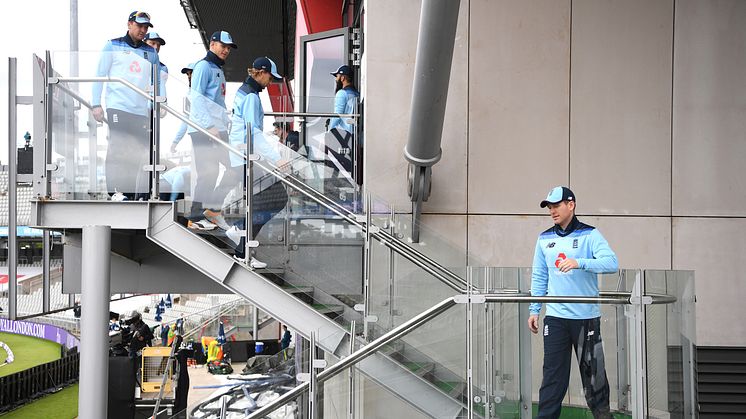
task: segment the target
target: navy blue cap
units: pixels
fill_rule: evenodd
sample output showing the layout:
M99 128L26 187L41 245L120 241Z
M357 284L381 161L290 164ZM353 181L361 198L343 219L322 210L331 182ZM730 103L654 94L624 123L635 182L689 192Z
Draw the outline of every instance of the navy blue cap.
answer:
M228 32L224 31L217 31L212 34L210 41L217 41L230 46L231 48L236 49L239 47L235 44L231 36Z
M283 78L279 75L276 64L272 60L267 57L259 57L254 60L252 67L257 70L264 70L270 73L277 82Z
M165 40L161 37L159 35L157 32L149 32L145 35L144 39L145 41L149 40L153 40L159 42L161 46L165 45L166 44Z
M128 16L128 21L132 21L137 23L140 24L146 24L150 27L154 27L153 26L150 21L150 16L148 13L140 11L134 11Z
M193 62L191 63L190 63L185 67L181 69L181 73L183 74L187 74L189 72L193 71L196 64L197 63Z
M561 186L557 186L550 191L545 200L540 203L540 207L543 208L550 204L555 204L564 201L576 201L575 195L569 188Z
M335 72L329 73L333 76L338 76L336 75L341 74L349 77L353 77L353 72L351 68L347 65L342 65Z

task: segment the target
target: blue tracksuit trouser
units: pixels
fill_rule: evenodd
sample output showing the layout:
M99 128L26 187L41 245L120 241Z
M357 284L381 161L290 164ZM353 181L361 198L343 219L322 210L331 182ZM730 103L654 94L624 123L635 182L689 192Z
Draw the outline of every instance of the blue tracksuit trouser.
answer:
M571 355L574 348L579 365L582 383L587 404L595 418L611 418L609 407L609 386L606 374L600 327L600 318L584 319L565 319L545 315L543 328L544 342L544 354L543 379L539 396L539 418L560 418L562 401L566 394L570 377Z

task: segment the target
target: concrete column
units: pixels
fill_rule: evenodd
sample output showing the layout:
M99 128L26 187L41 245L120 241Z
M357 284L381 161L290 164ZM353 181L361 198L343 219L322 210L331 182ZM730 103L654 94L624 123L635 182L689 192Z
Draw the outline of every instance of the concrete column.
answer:
M84 419L98 419L107 417L108 376L108 320L110 293L110 256L111 226L84 226L82 234L81 310L81 352L79 402L79 418Z

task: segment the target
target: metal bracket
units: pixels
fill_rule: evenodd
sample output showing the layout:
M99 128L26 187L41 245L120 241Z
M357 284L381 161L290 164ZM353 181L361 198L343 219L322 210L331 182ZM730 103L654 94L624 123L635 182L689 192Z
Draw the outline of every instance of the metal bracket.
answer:
M641 305L639 304L646 305L651 305L653 302L653 298L650 296L642 296L641 298L639 297L630 297L630 303L634 305Z
M306 382L310 381L310 373L298 373L296 376L297 381L302 382Z
M53 163L50 163L46 165L46 170L49 171L56 171L59 169L58 165Z
M57 77L48 77L47 82L49 84L58 84L59 82L59 78Z
M248 247L251 248L255 248L259 247L259 242L255 240L251 240L246 243L247 248Z
M374 315L369 315L365 317L364 320L367 323L374 323L378 322L378 316Z
M261 160L261 156L257 154L249 154L248 156L248 160L251 161L257 161Z
M312 363L314 369L322 369L327 367L327 361L322 359L314 359Z
M155 165L155 169L153 165L144 165L143 167L143 171L151 172L155 170L157 172L167 171L166 170L166 166L164 165Z
M458 304L466 304L470 303L477 304L482 304L486 303L486 297L483 295L478 295L461 294L454 296L454 302Z
M377 226L369 226L369 231L371 234L375 234L380 232L380 228Z
M166 103L167 101L167 97L165 96L156 96L155 101L155 102L160 103Z
M353 308L354 311L360 312L364 312L365 308L365 305L363 304L355 304Z

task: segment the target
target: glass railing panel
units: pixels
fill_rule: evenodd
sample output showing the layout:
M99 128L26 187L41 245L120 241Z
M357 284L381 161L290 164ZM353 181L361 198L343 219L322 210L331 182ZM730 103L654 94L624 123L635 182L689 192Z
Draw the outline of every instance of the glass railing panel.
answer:
M387 356L402 366L413 376L425 381L428 386L452 399L457 403L466 406L468 393L467 378L467 360L465 356L467 337L467 309L466 304L456 304L415 330L394 341L388 350ZM396 374L403 374L400 369Z
M369 290L368 313L374 321L369 324L368 339L374 339L384 332L394 327L394 308L392 304L394 288L393 274L395 254L391 247L385 246L386 241L371 239L368 258ZM371 222L383 232L396 235L394 230L392 234L393 218L393 209L382 199L376 196L369 195L370 202L367 206L371 212L370 216Z
M472 362L473 368L472 403L476 416L487 418L520 417L521 385L520 355L526 353L520 350L519 333L530 334L519 317L520 310L528 310L528 305L514 302L502 303L472 303ZM467 279L472 285L474 293L499 294L518 294L522 278L530 274L530 270L525 268L516 268L470 267L467 271Z
M646 294L670 295L676 298L676 302L669 304L654 304L645 306L646 322L645 326L647 349L646 367L647 371L647 394L648 412L651 417L685 417L691 415L696 405L696 391L694 370L696 338L694 324L694 291L693 271L665 271L645 270L645 288Z
M372 252L370 273L371 283L371 301L375 302L374 308L382 316L374 326L382 332L389 330L444 299L465 289L466 253L463 247L443 238L434 228L426 227L421 228L419 242L413 243L411 236L411 217L407 214L395 214L393 223L384 215L391 212L390 206L380 199L374 199L375 206L380 210L376 215L377 221L386 227L385 232L389 234L388 238L380 236L371 243ZM448 272L436 268L434 272L442 277L439 279L416 263L407 253L412 251L418 252L445 268ZM438 217L429 221L446 231L451 227L449 217ZM385 244L396 240L396 248L405 248L404 253L391 251L391 247ZM416 256L415 260L424 261L426 266L431 266L430 262ZM451 286L442 281L450 281Z
M56 199L106 199L115 192L120 192L130 200L147 199L149 190L149 174L142 168L150 162L150 151L152 121L150 100L121 83L113 82L89 82L62 81L51 86L52 112L51 116L52 140L50 162L56 166L51 175L52 197ZM152 94L151 81L152 66L150 62L140 57L122 53L81 52L77 53L55 52L52 56L52 64L56 75L64 79L71 77L70 68L73 61L78 61L78 77L88 78L101 76L120 77L127 80L142 93Z
M629 387L634 379L632 373L634 369L630 361L631 342L629 342L630 322L626 314L627 306L623 305L600 304L600 326L606 376L609 387L609 405L611 411L624 415L629 414L630 404ZM569 387L562 404L564 411L584 412L592 416L588 407L578 365L577 355L573 352L571 359ZM616 273L598 275L599 292L631 292L639 270L624 270ZM544 337L541 333L531 336L532 362L532 402L538 407L539 391L543 378L542 366L544 362ZM543 304L540 316L539 331L543 330L545 318L546 304ZM522 284L530 284L530 269L527 269Z

